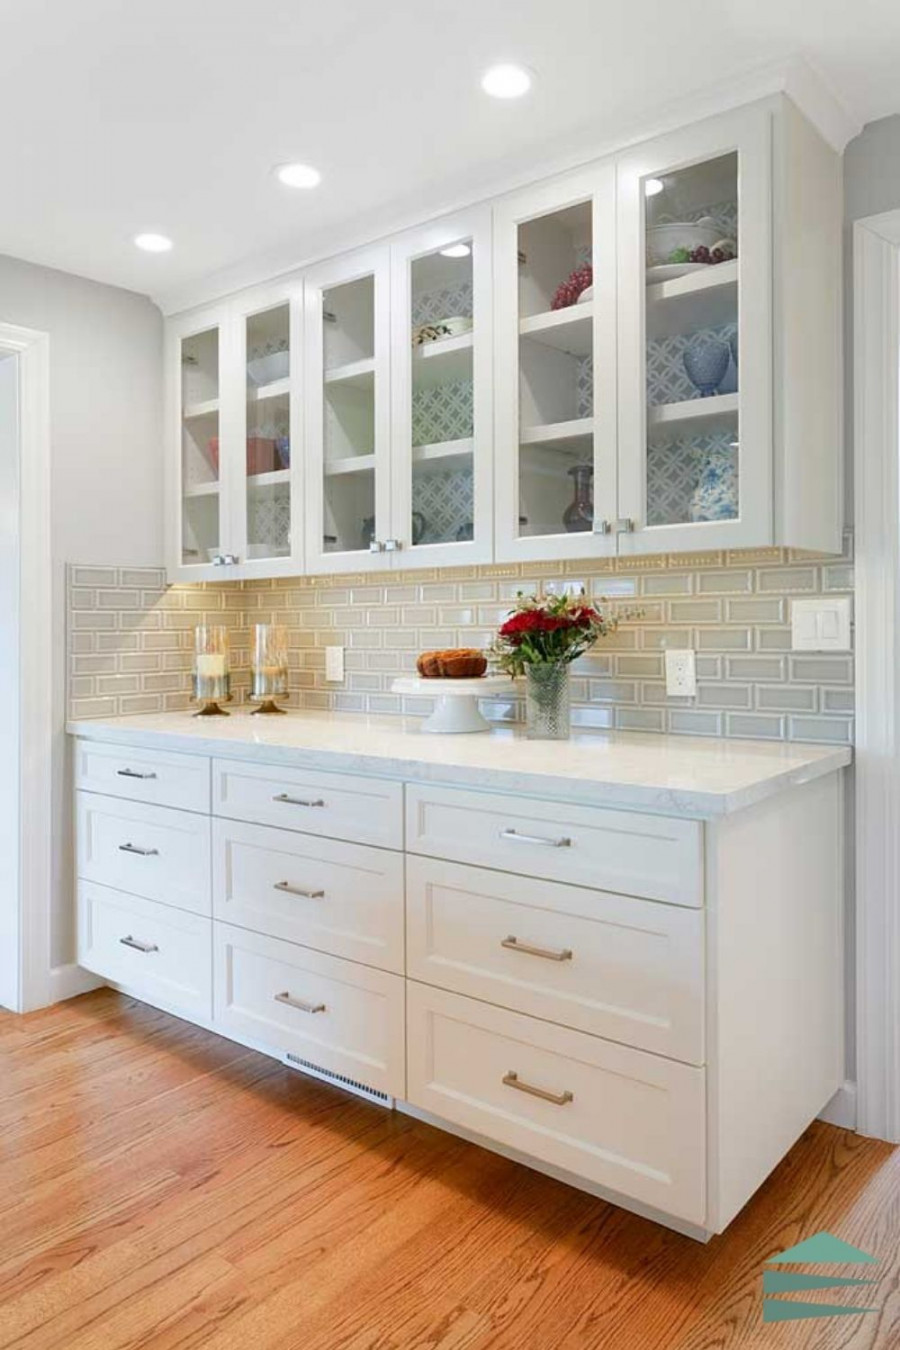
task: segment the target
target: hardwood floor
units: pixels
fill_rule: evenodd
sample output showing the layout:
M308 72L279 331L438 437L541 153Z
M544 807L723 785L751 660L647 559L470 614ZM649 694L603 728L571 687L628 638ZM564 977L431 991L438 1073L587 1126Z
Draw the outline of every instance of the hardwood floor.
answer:
M393 1115L107 990L22 1018L0 1014L0 1192L4 1209L0 1255L0 1346L28 1350L187 1350L570 1350L890 1350L900 1344L900 1150L816 1123L725 1234L704 1247L398 1114ZM879 1256L876 1287L795 1297L878 1307L866 1316L763 1326L760 1275L765 1258L823 1227Z

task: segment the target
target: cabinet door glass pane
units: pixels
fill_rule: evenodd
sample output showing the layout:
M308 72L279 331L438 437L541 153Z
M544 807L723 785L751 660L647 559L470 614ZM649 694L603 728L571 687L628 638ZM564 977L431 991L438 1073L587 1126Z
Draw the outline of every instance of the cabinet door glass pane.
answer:
M289 305L286 303L270 310L246 318L246 467L247 483L246 526L248 559L289 556L291 545L291 509L290 380Z
M184 338L181 345L182 489L182 563L187 564L205 564L213 560L220 550L219 338L218 329L213 329Z
M323 295L324 441L324 552L367 551L375 535L375 440L374 277L368 276L326 290Z
M731 153L644 181L646 224L646 271L647 525L736 520L740 512L738 464L739 448L738 255L738 153Z
M587 201L523 223L518 229L519 307L519 536L543 536L591 530L593 519L594 428L593 377L593 236L592 203ZM614 266L614 259L598 260L597 265Z
M413 545L471 541L474 529L473 455L474 415L473 380L473 243L463 239L436 253L417 258L410 263L410 319L412 338L412 512L406 535Z

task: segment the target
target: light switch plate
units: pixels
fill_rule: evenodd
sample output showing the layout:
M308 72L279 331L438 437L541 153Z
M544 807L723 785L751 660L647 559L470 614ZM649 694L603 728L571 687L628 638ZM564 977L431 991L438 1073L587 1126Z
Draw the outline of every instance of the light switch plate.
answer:
M326 665L325 675L326 681L337 682L344 681L344 646L328 646L325 649Z
M697 694L695 652L691 649L670 649L665 650L666 691L668 696L685 697L693 697Z
M849 651L851 647L851 598L847 596L794 599L791 608L792 630L792 648L797 651L813 651L822 652Z

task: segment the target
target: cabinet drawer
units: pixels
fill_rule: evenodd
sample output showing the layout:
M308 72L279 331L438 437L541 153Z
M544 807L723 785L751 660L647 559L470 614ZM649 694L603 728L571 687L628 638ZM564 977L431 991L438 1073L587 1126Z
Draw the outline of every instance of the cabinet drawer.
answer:
M126 988L138 996L168 1008L208 1020L212 1014L212 921L139 897L84 881L78 884L78 964Z
M121 800L86 792L77 792L77 860L79 877L207 916L211 914L210 855L210 818L193 813Z
M404 855L379 848L298 834L253 824L217 818L213 823L213 910L217 919L388 970L404 974Z
M407 971L414 979L694 1064L703 1062L703 911L563 885L419 857L409 857L407 869Z
M403 1097L405 1089L404 1023L405 983L401 977L218 922L215 928L215 1019L222 1027L281 1053L289 1052L312 1065L388 1094Z
M699 1224L705 1219L705 1071L452 994L409 982L408 1097L413 1104L486 1137L665 1212Z
M692 906L702 904L702 828L700 822L601 808L552 803L510 795L417 785L407 785L407 851L486 866L506 871Z
M222 760L213 760L213 810L218 815L289 829L305 833L398 849L403 847L403 801L401 784L362 777Z
M206 813L210 811L210 760L206 757L141 748L133 749L78 738L75 743L75 784L76 788L158 805Z

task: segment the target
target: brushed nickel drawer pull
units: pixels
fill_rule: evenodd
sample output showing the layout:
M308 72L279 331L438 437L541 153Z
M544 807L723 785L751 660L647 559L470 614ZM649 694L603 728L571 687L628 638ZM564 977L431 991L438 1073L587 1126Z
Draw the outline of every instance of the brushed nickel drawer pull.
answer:
M143 780L153 780L157 778L156 772L141 772L132 770L128 768L116 770L117 776L122 776L128 778Z
M156 944L142 942L130 935L128 935L119 939L120 944L126 946L144 954L156 952L160 949Z
M559 962L564 962L573 958L573 952L569 949L556 950L543 948L522 942L513 935L509 935L500 944L503 948Z
M298 887L285 880L280 882L274 883L274 889L283 892L305 898L314 899L325 898L325 890L309 890Z
M143 848L128 842L118 846L120 851L145 857L155 856L159 856L159 850L155 848Z
M305 1013L313 1014L323 1012L327 1009L324 1003L313 1004L293 997L288 990L274 995L274 1000L289 1006Z
M565 848L571 846L571 837L561 836L556 838L527 834L519 832L513 828L508 828L501 831L501 838L516 842L548 846L555 848Z
M324 799L302 799L293 797L286 793L282 793L271 798L275 802L289 804L305 807L325 807Z
M555 1094L539 1087L527 1083L519 1079L517 1072L511 1071L504 1075L502 1080L503 1084L556 1105L564 1105L572 1102L575 1096L569 1091Z

